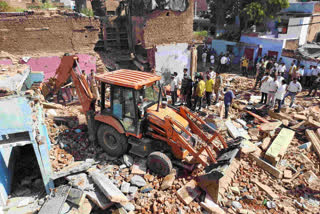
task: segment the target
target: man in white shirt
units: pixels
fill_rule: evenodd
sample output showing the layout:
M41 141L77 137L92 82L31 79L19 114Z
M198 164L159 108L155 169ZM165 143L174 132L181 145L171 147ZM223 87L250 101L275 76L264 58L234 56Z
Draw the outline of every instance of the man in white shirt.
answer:
M274 111L277 113L279 113L281 109L282 103L282 101L286 92L286 86L287 88L286 81L283 79L281 82L275 95L275 98L278 104L278 106L277 110Z
M213 54L210 56L210 61L212 67L214 65L215 59L214 55Z
M228 59L225 55L223 55L220 62L221 64L221 73L225 73L226 72Z
M278 69L278 75L283 77L286 70L286 68L285 63L281 63L281 64Z
M211 79L215 79L216 74L215 73L212 65L209 69L208 74L209 75Z
M202 55L203 68L204 67L206 67L207 56L207 52L205 51Z
M284 77L280 75L276 74L275 73L275 78L279 86L281 85L283 80L284 80Z
M269 83L268 98L267 105L271 106L271 108L273 108L275 104L275 95L278 89L279 85L277 79L277 75L275 74L274 80Z
M175 71L174 74L171 75L171 80L170 89L172 101L172 105L175 105L175 103L177 100L177 96L178 80L177 74Z
M302 89L301 84L296 80L298 79L294 78L287 87L287 92L282 101L282 105L284 104L286 97L290 96L291 98L291 102L289 106L290 107L292 107L293 104L296 96L298 93L302 91Z
M274 80L271 78L269 73L266 73L264 77L263 77L261 82L261 86L260 90L262 95L261 98L260 104L267 104L267 100L269 89L269 83Z

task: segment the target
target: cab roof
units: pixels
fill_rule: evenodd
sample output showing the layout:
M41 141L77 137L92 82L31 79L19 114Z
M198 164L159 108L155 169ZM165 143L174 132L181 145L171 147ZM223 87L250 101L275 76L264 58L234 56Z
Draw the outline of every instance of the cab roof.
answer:
M145 72L133 70L124 69L120 69L112 72L107 72L103 74L96 75L96 79L100 81L108 84L131 88L138 90L145 86L151 85L153 83L161 79L161 76L156 75L152 73Z

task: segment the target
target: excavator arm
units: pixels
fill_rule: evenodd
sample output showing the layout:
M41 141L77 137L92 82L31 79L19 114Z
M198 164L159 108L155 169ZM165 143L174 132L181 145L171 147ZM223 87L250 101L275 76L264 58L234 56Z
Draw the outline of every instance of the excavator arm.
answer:
M80 73L81 71L80 67L78 63L78 58L74 56L63 56L63 57L59 66L57 70L56 71L55 77L56 81L55 82L54 93L58 93L57 92L67 81L70 77L71 75L72 81L76 89L79 100L82 106L83 111L86 115L89 110L95 110L95 98L94 98L86 80Z

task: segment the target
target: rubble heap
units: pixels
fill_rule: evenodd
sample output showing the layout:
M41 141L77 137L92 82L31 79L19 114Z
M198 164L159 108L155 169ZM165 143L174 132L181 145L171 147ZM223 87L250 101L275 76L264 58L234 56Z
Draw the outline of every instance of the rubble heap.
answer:
M102 210L108 209L114 213L255 213L317 213L320 204L319 191L320 159L319 155L320 129L320 115L319 100L304 97L306 92L302 92L297 98L296 105L292 108L284 107L280 113L276 113L259 104L260 99L259 92L251 90L254 84L253 80L233 75L223 75L226 82L237 96L230 110L230 119L223 120L223 103L221 102L199 113L208 124L219 131L227 141L238 138L243 138L240 157L236 160L236 166L230 169L218 183L215 195L213 190L201 188L201 184L197 183L197 176L204 170L200 165L190 168L183 163L173 160L174 168L170 174L165 177L160 177L154 174L147 168L145 160L132 155L125 155L119 159L114 159L109 156L97 145L88 143L85 125L70 128L65 125L54 125L54 119L49 112L53 109L47 109L47 123L51 124L50 135L52 139L51 162L55 172L56 178L60 178L65 185L69 186L65 192L69 196L61 202L62 206L66 202L72 212L79 213L81 209L87 208L85 213L98 213ZM77 116L81 115L78 108L69 106L65 107L59 105L52 114L70 116ZM81 191L78 195L79 202L72 202L69 197L72 191ZM55 197L50 197L46 203L50 203ZM80 199L85 195L87 199Z

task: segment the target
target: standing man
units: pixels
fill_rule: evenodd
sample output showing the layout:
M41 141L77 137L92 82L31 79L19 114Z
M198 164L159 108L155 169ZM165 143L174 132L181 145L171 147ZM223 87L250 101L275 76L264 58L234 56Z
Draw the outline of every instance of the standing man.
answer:
M288 71L287 76L287 82L290 82L292 80L292 76L294 72L295 72L297 68L295 64L295 59L291 64L291 66Z
M225 94L224 96L225 112L225 119L229 118L228 117L228 114L230 106L231 106L232 102L235 97L235 96L232 90L231 90L227 87L225 88L224 89Z
M205 50L202 55L203 68L204 67L206 67L207 55L207 54L206 50Z
M214 86L214 82L212 78L211 79L210 75L207 75L207 80L205 84L206 95L207 107L208 109L211 104L211 98Z
M261 86L261 80L263 76L264 73L261 62L257 62L256 67L256 73L255 77L256 81L254 88L255 90L259 82L259 89Z
M210 60L211 66L214 66L215 58L213 52L210 57Z
M171 82L170 89L172 100L172 105L175 105L175 103L177 100L177 95L178 81L176 77L177 77L177 72L174 72L173 76L172 74L171 77Z
M305 75L306 81L305 79L306 83L305 81L305 86L309 88L311 87L311 78L313 70L313 65L310 65L309 70L308 67L305 71Z
M99 95L99 91L97 85L95 74L93 69L91 69L90 78L89 77L90 81L90 88L93 95L96 99L97 100L99 101L100 97Z
M223 81L219 71L217 72L216 73L216 77L214 87L215 99L214 104L215 104L219 101L220 89L222 85Z
M225 73L227 71L227 67L228 59L224 54L221 59L221 73Z
M199 78L200 80L198 84L197 83L196 94L194 104L194 108L193 108L196 112L196 110L198 103L200 103L198 111L199 110L200 112L202 105L202 100L205 90L205 83L203 79L203 76L200 76Z
M275 74L274 80L269 83L269 86L267 105L271 107L272 108L274 107L275 103L275 95L278 89L279 85L277 79L277 75Z
M286 81L283 79L275 95L276 100L278 104L278 106L277 110L274 111L277 113L279 113L281 109L282 103L282 101L284 97L286 90Z
M290 96L291 98L291 102L289 106L290 107L292 107L293 104L296 96L298 93L302 91L302 89L301 84L296 80L298 79L294 78L287 87L287 92L282 101L282 105L284 104L286 97Z
M186 101L187 89L188 80L188 76L187 73L185 73L183 78L181 82L181 91L180 89L181 99L180 97L181 101L181 105L182 104L184 105Z
M242 75L248 77L248 67L249 63L246 57L245 56L241 63L241 65Z
M272 82L272 78L271 78L269 73L267 72L266 72L264 77L262 78L260 91L261 93L261 99L260 104L267 104L267 101L269 89L270 82Z
M279 66L278 71L278 75L284 77L284 72L285 74L286 68L285 63L282 62Z
M216 75L214 71L213 67L212 65L209 69L208 74L212 80L213 79L214 79Z

